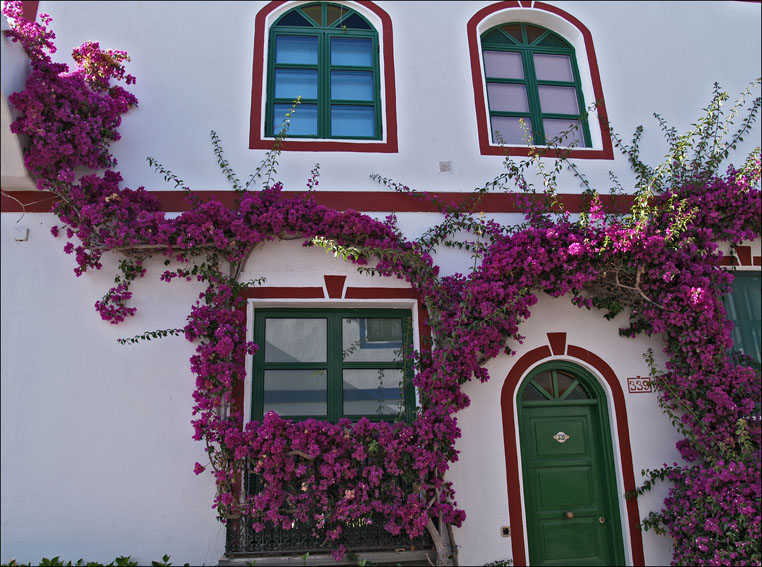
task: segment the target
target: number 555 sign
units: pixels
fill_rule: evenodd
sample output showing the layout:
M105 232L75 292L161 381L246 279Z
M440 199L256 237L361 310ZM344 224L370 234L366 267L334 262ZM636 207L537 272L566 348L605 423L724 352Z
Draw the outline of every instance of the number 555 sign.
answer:
M648 393L652 392L652 388L650 378L646 377L636 376L638 377L628 377L627 380L628 393Z

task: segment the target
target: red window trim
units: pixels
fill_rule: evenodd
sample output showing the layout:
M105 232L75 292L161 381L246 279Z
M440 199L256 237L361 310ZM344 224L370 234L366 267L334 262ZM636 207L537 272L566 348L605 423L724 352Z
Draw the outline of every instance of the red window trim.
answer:
M587 159L614 159L613 146L608 127L608 122L599 70L591 33L578 19L559 8L540 2L520 1L513 0L497 2L478 11L468 22L467 29L478 134L481 155L494 155L529 156L530 148L510 146L501 147L490 144L488 114L484 93L484 80L481 69L479 50L479 35L477 31L478 24L490 15L498 11L510 8L528 8L552 13L566 20L579 30L583 37L588 61L594 96L596 101L601 101L597 110L603 149L574 149L568 152L567 157ZM544 155L552 158L560 156L557 150L548 150Z
M325 274L323 278L327 295L325 294L323 286L303 287L253 287L242 291L241 296L248 300L271 299L298 302L303 299L342 299L350 301L354 299L399 300L397 299L415 300L417 305L418 330L419 346L422 352L430 352L432 341L432 332L428 320L428 312L418 293L411 288L371 287L360 287L346 286L346 275L331 275ZM245 394L244 379L236 384L232 395L234 411L239 414L240 420L239 425L242 429L246 421L243 411L245 406ZM248 319L249 313L247 306L241 306L242 311ZM339 307L341 304L332 304L331 306ZM299 306L306 307L305 303ZM236 486L239 491L241 486Z
M303 140L287 139L281 148L286 151L334 151L357 152L398 153L395 75L393 53L393 31L391 19L387 13L370 0L357 0L356 3L368 9L381 19L382 25L381 35L383 40L383 66L385 91L384 95L385 119L384 125L386 137L386 141L356 142L333 140ZM263 137L262 98L266 87L263 83L265 59L265 42L268 35L266 24L267 17L277 8L288 2L284 0L274 0L262 8L256 15L255 24L249 145L249 149L272 149L273 138Z

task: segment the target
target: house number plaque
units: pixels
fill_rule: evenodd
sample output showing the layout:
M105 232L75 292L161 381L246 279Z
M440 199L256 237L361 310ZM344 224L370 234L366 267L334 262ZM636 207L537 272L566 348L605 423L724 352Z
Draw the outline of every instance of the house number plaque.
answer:
M648 393L652 392L652 387L651 382L649 377L635 376L637 377L628 377L627 379L628 393L632 394L637 393Z
M562 443L566 442L566 441L571 437L563 432L557 432L553 437L557 442Z

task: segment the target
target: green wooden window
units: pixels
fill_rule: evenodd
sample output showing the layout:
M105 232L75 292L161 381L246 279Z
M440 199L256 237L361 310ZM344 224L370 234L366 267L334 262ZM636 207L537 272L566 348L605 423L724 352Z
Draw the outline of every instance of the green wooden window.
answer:
M511 144L526 144L526 130L520 126L522 120L531 135L530 144L535 145L547 145L554 140L560 146L592 147L574 48L560 36L542 27L523 23L511 23L492 28L481 36L486 85L493 142Z
M299 6L285 13L270 27L269 42L266 129L267 136L275 136L281 131L282 125L295 100L300 97L300 103L292 117L287 135L292 138L382 139L381 119L378 34L371 24L360 14L342 5L327 3L312 3Z
M331 309L265 309L256 309L254 325L254 339L259 348L254 358L252 417L260 421L267 411L274 411L283 417L296 420L311 418L335 421L343 417L353 419L392 420L411 417L415 408L415 397L411 379L410 355L412 347L412 329L410 312L405 310Z
M725 297L725 303L727 318L734 323L732 335L735 350L743 353L755 359L758 363L762 362L761 346L762 308L762 272L735 271L731 293Z

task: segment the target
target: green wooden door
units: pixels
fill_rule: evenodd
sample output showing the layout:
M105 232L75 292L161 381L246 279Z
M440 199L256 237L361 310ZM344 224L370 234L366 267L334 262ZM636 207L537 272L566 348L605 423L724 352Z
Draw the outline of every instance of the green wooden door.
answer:
M611 442L603 393L595 381L580 369L567 364L553 363L539 368L529 376L519 393L520 431L530 565L623 565L624 559L619 509L617 504Z

